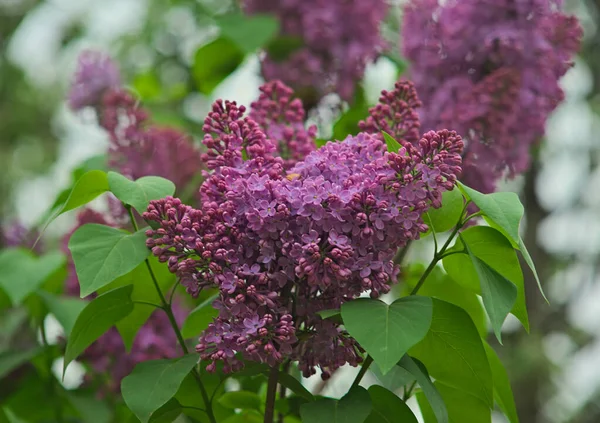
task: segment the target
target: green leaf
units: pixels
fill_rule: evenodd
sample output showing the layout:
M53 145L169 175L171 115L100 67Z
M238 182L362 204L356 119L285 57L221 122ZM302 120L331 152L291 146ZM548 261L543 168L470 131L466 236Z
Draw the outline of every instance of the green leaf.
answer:
M239 414L232 415L222 422L225 423L262 423L264 420L262 414L259 413L253 410L246 410Z
M507 373L496 353L486 342L484 345L487 356L492 372L494 387L494 398L496 402L511 423L519 423L519 419L517 413L513 394Z
M300 381L293 376L287 373L283 372L279 372L278 381L281 385L289 389L297 395L309 401L314 401L314 396L304 387Z
M237 44L225 37L221 37L202 47L196 52L192 69L192 73L196 86L201 93L205 94L209 94L244 61L244 51L238 47Z
M133 285L133 292L131 296L134 306L133 311L127 316L119 321L116 326L121 336L127 351L130 351L139 330L156 310L155 307L139 302L149 303L160 305L161 300L154 286L146 263L141 263L132 271L118 278L104 287L98 290L99 294L122 286ZM156 257L150 256L148 260L162 292L165 297L167 297L168 288L173 285L176 281L175 275L170 272L167 266L163 263L159 263Z
M133 308L131 297L133 286L129 285L108 292L92 300L83 310L79 315L68 338L64 360L63 376L68 364L86 349L90 345L116 323L131 312Z
M171 398L168 402L152 413L149 423L170 423L175 422L177 418L182 412L182 407L176 399Z
M103 193L109 190L107 175L103 170L90 170L82 175L77 181L74 186L62 207L55 213L46 224L46 227L55 219L62 214L79 207L88 203Z
M368 391L370 395L373 409L371 413L365 421L365 423L418 423L416 418L408 406L398 397L393 393L382 387L373 384Z
M175 189L175 185L170 181L164 178L156 176L146 176L133 181L118 173L112 171L108 173L108 181L111 192L120 200L125 204L132 206L141 214L146 211L151 200L156 200L174 195Z
M406 385L415 381L415 377L409 372L405 369L399 366L396 366L387 373L384 376L375 362L368 368L375 377L381 386L389 390L394 391Z
M390 305L378 300L360 298L343 304L341 309L343 321L347 330L373 358L384 375L394 367L400 358L413 346L424 338L430 327L432 315L432 304L430 298L419 296L402 297Z
M475 256L517 286L517 296L515 304L511 311L521 322L526 330L529 331L529 324L526 305L524 281L523 276L518 258L508 239L497 230L491 227L477 226L464 230L452 251L459 251L463 249L463 241L467 244L469 249ZM444 267L453 280L462 286L478 294L482 294L478 274L469 256L465 254L454 254L443 259Z
M365 419L370 415L372 408L371 401L368 391L359 386L351 389L345 396L338 400L328 398L304 404L300 407L300 414L303 422L309 423L364 423Z
M4 351L0 353L0 379L1 379L16 368L29 361L41 352L43 348L35 348L25 351Z
M415 362L409 355L406 355L399 361L398 366L408 371L414 376L430 406L430 408L438 423L448 423L449 420L447 407L441 395L435 386L431 381L428 374L424 372L422 368L418 365Z
M185 321L182 328L182 334L185 339L198 337L201 332L207 328L214 318L218 316L218 310L213 307L212 304L219 294L217 293L207 299L190 312Z
M323 310L316 313L324 320L329 320L338 324L343 324L342 318L341 315L341 311L338 309L330 309L326 310Z
M499 342L502 343L501 338L501 329L504 321L515 303L517 296L517 288L512 282L497 272L483 261L476 257L467 247L469 255L479 278L483 301L496 336Z
M479 398L491 407L493 403L493 392L492 377L489 363L480 337L475 326L467 313L459 307L437 299L433 299L433 316L430 329L426 337L410 351L410 355L422 361L433 378L455 388L460 389Z
M459 186L466 196L472 200L475 204L499 229L514 245L518 245L519 239L519 226L524 210L517 194L510 192L498 192L490 194L483 194L458 182Z
M365 104L355 104L340 116L340 117L335 123L333 129L333 139L342 141L349 135L355 134L359 132L358 123L368 115L368 106ZM325 145L327 140L323 140L322 146L317 143L318 148Z
M80 294L82 298L92 293L113 281L117 278L130 272L146 259L150 252L145 243L146 239L145 230L143 229L133 234L107 226L96 224L85 224L76 230L71 237L68 244L75 265L80 286Z
M384 138L387 147L387 151L391 153L397 153L399 150L401 146L399 142L393 137L385 131L381 131Z
M534 264L519 234L519 226L524 213L524 209L518 197L515 193L503 192L488 194L483 194L460 183L459 187L467 197L471 199L479 208L484 213L484 217L491 226L497 229L508 238L513 247L521 251L526 262L532 271L536 280L540 292L546 301L548 301L544 293Z
M94 395L90 396L86 396L80 393L74 392L68 392L68 398L70 402L80 415L84 423L109 423L111 420L111 412L105 402L100 400Z
M133 87L136 93L142 101L146 102L154 100L160 97L162 89L160 81L157 75L152 69L143 73L136 75L133 80Z
M549 302L542 288L540 280L534 263L522 239L519 239L519 248L525 261L528 265L532 272L537 283L539 290L546 302L550 303Z
M464 200L460 190L456 189L449 191L444 191L442 195L442 207L438 209L431 208L423 217L424 222L437 233L445 232L455 227L461 218L464 207Z
M13 305L19 305L31 294L37 290L57 271L62 267L65 266L66 260L63 254L56 252L49 253L39 258L35 257L30 251L19 248L11 248L0 251L0 285L10 299Z
M132 373L123 379L121 383L121 390L123 398L130 410L144 423L149 421L153 413L170 400L177 392L183 380L198 362L198 354L190 354L179 358L148 361L137 364Z
M281 62L287 60L290 56L290 55L304 46L304 41L302 37L290 35L280 35L267 44L266 49L270 60L277 62Z
M455 281L439 267L436 267L429 275L419 291L419 295L437 298L455 305L465 310L469 315L475 324L481 337L484 338L487 336L487 318L483 307L476 293L460 285ZM413 265L402 270L405 277L406 285L405 289L407 293L413 289L424 270L424 266L420 265Z
M436 380L435 386L442 396L448 407L449 419L449 423L491 423L491 408L479 399L459 389L453 388ZM425 423L436 423L436 419L422 393L417 393L417 400L422 411Z
M87 302L77 298L67 297L59 297L43 291L39 291L38 294L48 309L50 313L54 315L63 328L66 336L68 338L79 315L88 303Z
M218 399L219 403L225 407L232 409L251 409L260 410L262 402L261 397L257 394L253 392L243 391L234 391L225 393Z
M240 14L228 14L218 18L217 23L221 30L222 36L227 38L235 43L246 53L253 53L258 49L268 44L276 35L279 29L279 22L275 17L267 15L256 14L251 16Z

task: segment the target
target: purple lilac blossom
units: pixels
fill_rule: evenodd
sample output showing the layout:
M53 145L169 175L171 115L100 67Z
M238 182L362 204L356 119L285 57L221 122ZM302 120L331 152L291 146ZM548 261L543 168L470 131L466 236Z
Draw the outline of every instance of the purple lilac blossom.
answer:
M301 99L292 99L293 90L277 79L260 87L261 93L257 101L252 103L249 117L257 122L268 138L272 140L276 145L279 156L284 159L284 165L287 170L316 149L315 140L317 127L313 125L306 129L304 123L306 115Z
M298 163L285 175L281 159L271 156L276 147L251 118L243 118L243 108L231 102L217 101L205 122L205 144L210 150L204 157L210 170L201 188L203 199L201 209L195 209L172 197L152 202L143 218L160 226L148 232L147 245L161 262L165 261L193 297L206 287L218 287L221 295L213 304L220 314L202 334L196 349L210 372L215 369L216 361L223 361L225 372L237 370L243 365L236 354L241 353L246 359L275 365L286 358L297 360L305 376L314 374L319 366L324 379L345 363L355 366L362 361L360 346L335 323L322 320L316 312L337 307L367 291L374 298L389 291L399 271L392 261L396 250L428 229L421 217L430 207L440 207L442 191L452 189L461 170L462 139L453 131L427 132L419 141L402 145L397 153L386 152L385 145L379 137L363 132L342 142L330 142ZM257 146L249 152L248 145Z
M20 222L19 221L15 221L0 228L0 247L4 247L9 248L14 247L33 248L33 250L36 254L40 254L43 252L44 248L43 242L39 241L36 243L40 235L38 231L34 229L29 229Z
M244 0L245 9L249 14L260 13L274 14L280 21L280 36L286 38L298 37L303 44L283 59L267 55L262 62L262 72L266 81L280 79L295 90L303 99L311 98L320 99L323 95L333 92L337 93L345 100L351 100L353 95L356 83L361 80L367 63L376 59L384 44L379 27L388 10L387 0L349 0L341 1L319 0Z
M96 51L86 50L80 54L74 78L68 98L69 106L74 110L78 110L88 107L97 107L101 102L103 95L110 90L121 86L121 79L119 70L116 64L111 57L103 53Z
M191 137L176 129L150 124L150 114L139 106L139 101L123 88L115 65L109 57L101 53L88 51L81 55L76 73L75 81L69 95L71 109L77 110L85 106L94 106L100 124L107 132L110 138L109 153L109 166L123 174L133 179L151 175L160 176L171 180L178 189L184 189L200 172L202 164L199 150L194 147ZM72 100L81 98L84 92L86 101Z
M426 106L420 111L424 130L450 126L465 136L466 145L463 157L463 180L470 186L484 192L492 192L498 180L507 173L511 177L526 170L530 161L530 148L539 142L544 133L545 120L565 96L557 82L571 66L571 59L579 47L582 30L575 18L562 13L559 9L562 2L557 0L449 0L440 5L438 0L412 0L406 5L402 29L403 54L411 61L410 71L420 96Z

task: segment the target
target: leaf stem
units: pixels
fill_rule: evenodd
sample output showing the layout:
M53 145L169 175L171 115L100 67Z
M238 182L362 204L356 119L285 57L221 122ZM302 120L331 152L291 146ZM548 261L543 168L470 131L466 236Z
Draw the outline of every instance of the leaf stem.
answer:
M150 262L146 257L145 263L154 285L162 305L161 309L166 313L184 354L189 354L189 350L182 335L172 310L171 304L167 302L150 264ZM217 423L212 409L212 405L198 371L194 368L192 371L192 375L196 380L206 407L206 412L211 423ZM132 224L136 232L139 230L134 215L130 206L125 204Z
M278 365L271 367L269 374L265 407L264 423L273 423L274 419L275 402L276 398L278 381L279 367Z
M461 219L455 227L449 237L439 251L436 250L433 258L431 262L419 280L415 287L411 292L410 295L416 295L426 280L429 275L433 270L437 264L445 255L447 249L458 233L461 228L463 227L466 222ZM464 209L462 214L460 215L464 214Z
M140 304L145 305L152 306L158 309L163 309L163 307L159 305L150 302L140 301L133 301L134 304Z
M351 389L358 386L373 361L373 358L369 355L368 354L359 372L355 378L351 386Z
M405 402L411 397L412 393L413 390L416 385L417 381L416 380L407 388L409 389L405 389L405 391L403 394L403 401Z

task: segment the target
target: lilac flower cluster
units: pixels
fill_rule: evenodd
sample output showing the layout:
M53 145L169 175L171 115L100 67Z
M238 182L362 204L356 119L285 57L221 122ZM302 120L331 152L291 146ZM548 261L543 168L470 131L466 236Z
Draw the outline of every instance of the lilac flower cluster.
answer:
M118 68L111 58L107 55L98 51L86 50L80 54L77 67L68 100L69 106L74 110L78 110L87 107L99 107L103 96L108 90L121 88L121 76Z
M121 380L131 372L137 363L144 361L166 358L174 358L181 355L176 336L165 313L160 310L156 310L139 330L135 338L130 353L126 351L121 336L114 326L110 329L84 351L79 360L90 367L92 373L86 376L86 383L90 384L96 382L99 374L109 374L108 385L103 385L101 390L103 394L110 392L119 393ZM68 273L65 285L65 294L79 297L80 290L74 264L67 245L72 233L68 233L63 239L62 248L68 258ZM114 220L91 209L84 209L78 216L77 227L90 223L94 223L113 226ZM175 300L173 304L173 312L179 324L183 323L188 310ZM96 294L92 294L87 299L92 300Z
M346 101L352 98L356 84L363 76L366 64L376 58L384 43L380 35L379 27L388 9L387 0L351 0L341 1L319 0L244 0L245 8L248 13L269 13L278 17L281 29L279 35L287 39L298 37L303 45L282 59L268 55L262 61L262 73L266 80L280 79L300 93L302 98L313 98L317 100L327 93L336 92Z
M310 153L316 149L315 140L317 129L314 125L306 129L304 125L306 114L301 100L292 98L293 90L277 79L260 87L261 93L257 101L252 103L249 117L256 121L267 137L275 143L279 156L284 159L284 167L288 170Z
M417 110L422 104L418 97L413 82L403 80L396 82L394 89L390 92L383 90L379 99L379 103L374 107L369 110L369 117L364 121L359 122L359 130L381 136L381 132L385 132L392 136L402 144L409 143L414 145L419 141L420 131L420 122Z
M110 138L109 157L109 166L134 179L150 175L160 176L171 180L178 188L184 188L201 169L200 153L193 145L190 137L176 129L149 124L149 113L138 106L138 101L122 87L117 66L108 56L95 52L84 52L80 57L75 79L69 95L69 104L74 111L87 107L93 107L97 114L100 125L108 132Z
M369 291L372 298L388 292L399 271L392 260L396 250L428 229L420 217L431 207L440 207L442 192L453 188L461 165L462 139L455 133L446 130L426 133L416 144L404 143L397 153L385 152L385 145L379 137L364 133L337 143L330 142L300 161L284 176L282 159L272 157L275 147L253 119L242 117L244 109L234 103L217 101L205 123L205 145L211 149L204 157L212 172L201 187L203 200L201 209L195 209L171 197L151 203L143 218L161 226L148 232L147 246L180 279L192 296L207 287L219 287L220 297L214 304L220 314L202 335L196 348L202 359L209 361L208 370L215 370L215 361L223 361L225 372L241 368L238 353L250 360L276 364L287 358L298 360L302 372L308 377L320 366L324 379L345 363L356 365L362 360L360 346L333 322L321 319L316 313L322 310L338 308L342 303Z
M544 125L548 116L563 98L563 93L557 82L572 65L569 61L578 48L582 32L577 20L559 12L560 0L448 0L441 5L437 0L413 0L406 6L402 30L403 53L411 62L411 74L425 106L421 114L423 126L426 130L450 125L466 137L466 146L464 154L464 179L466 183L484 192L493 192L497 180L507 172L511 176L526 170L529 164L529 150L544 135Z

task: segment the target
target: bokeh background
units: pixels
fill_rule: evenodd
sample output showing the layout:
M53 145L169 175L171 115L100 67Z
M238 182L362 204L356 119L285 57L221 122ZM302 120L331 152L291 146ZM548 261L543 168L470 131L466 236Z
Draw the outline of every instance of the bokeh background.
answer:
M257 56L251 56L209 96L197 92L191 72L195 51L215 38L218 29L211 16L240 7L234 0L0 0L0 220L5 229L17 221L30 228L39 226L57 195L70 184L73 170L83 161L107 150L108 140L91 115L69 111L65 99L79 52L89 48L107 51L119 61L124 78L152 111L155 121L177 125L200 138L202 121L214 98L230 98L246 105L257 96L261 81ZM583 46L573 67L561 81L567 100L553 113L547 124L546 137L528 174L502 184L500 189L520 192L526 211L525 240L536 263L550 301L549 306L537 292L535 280L526 280L531 331L529 335L509 319L504 328L505 346L498 350L511 379L522 423L591 423L600 421L600 27L600 0L569 0L564 8L578 17L584 29ZM381 89L392 87L398 73L398 64L384 56L367 68L364 84L368 104L374 104ZM331 137L343 106L335 95L326 98L310 118L319 124L321 139ZM400 1L395 1L382 30L392 49L399 44ZM49 229L45 237L51 243L72 226L74 217L67 215L58 219ZM0 317L0 326L9 324ZM335 382L326 388L335 391Z

